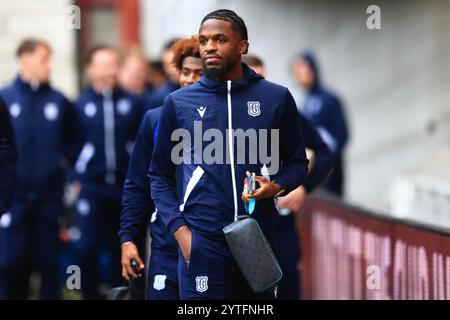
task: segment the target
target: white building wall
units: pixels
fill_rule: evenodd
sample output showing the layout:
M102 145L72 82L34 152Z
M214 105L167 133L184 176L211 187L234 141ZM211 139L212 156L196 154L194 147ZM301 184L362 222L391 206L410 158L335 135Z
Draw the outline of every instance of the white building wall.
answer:
M17 47L22 40L27 37L35 37L48 41L53 50L53 69L51 81L54 86L70 97L74 97L77 93L77 83L75 63L76 46L75 31L71 30L67 27L67 8L74 1L66 0L20 0L10 1L0 0L0 7L0 86L6 85L13 80L17 73L18 69L18 64L15 54Z

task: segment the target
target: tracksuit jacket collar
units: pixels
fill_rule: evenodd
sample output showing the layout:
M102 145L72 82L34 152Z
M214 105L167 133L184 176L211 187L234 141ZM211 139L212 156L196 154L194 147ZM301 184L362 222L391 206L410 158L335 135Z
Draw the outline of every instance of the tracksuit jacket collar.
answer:
M264 79L264 77L257 73L246 65L247 64L242 63L242 67L244 72L244 76L243 79L237 81L233 81L231 85L233 89L236 88L245 88L249 86L256 81ZM227 81L218 81L209 77L203 76L199 81L200 84L212 90L212 91L227 92Z
M36 85L35 87L30 83L23 81L20 75L17 75L13 85L22 90L30 92L36 92L45 91L50 89L50 87L49 83L41 83Z

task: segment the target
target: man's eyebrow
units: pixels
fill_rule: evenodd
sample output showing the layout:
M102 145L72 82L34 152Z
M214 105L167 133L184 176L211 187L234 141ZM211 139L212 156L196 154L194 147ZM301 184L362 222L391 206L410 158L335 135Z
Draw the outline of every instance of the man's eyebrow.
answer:
M218 33L208 36L210 37L214 38L221 37L229 37L226 34L222 33ZM199 38L203 38L207 37L207 35L203 34L199 34Z

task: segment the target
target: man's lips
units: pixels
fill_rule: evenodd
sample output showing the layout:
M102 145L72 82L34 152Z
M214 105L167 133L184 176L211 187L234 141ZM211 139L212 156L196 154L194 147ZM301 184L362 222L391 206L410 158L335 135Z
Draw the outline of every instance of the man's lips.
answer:
M211 55L209 56L205 56L205 61L211 61L220 60L220 57L215 55Z

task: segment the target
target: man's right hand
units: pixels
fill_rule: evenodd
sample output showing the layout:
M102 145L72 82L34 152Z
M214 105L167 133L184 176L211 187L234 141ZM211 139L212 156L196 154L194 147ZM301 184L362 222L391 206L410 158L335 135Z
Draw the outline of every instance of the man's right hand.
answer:
M192 240L192 233L188 227L186 226L181 226L174 234L174 236L178 243L180 247L181 252L184 258L187 263L190 261L191 248Z
M122 265L122 277L129 281L131 275L132 278L136 278L140 276L140 273L137 273L136 273L131 264L133 259L135 260L138 266L140 272L144 269L144 264L141 259L138 252L137 246L132 242L126 242L122 244L122 257L121 261Z

